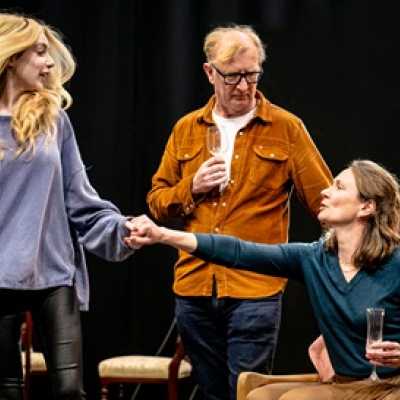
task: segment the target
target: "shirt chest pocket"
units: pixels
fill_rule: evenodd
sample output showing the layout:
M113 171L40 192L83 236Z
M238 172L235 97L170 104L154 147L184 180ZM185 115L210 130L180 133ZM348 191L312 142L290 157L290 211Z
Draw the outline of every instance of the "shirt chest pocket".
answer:
M195 174L203 162L204 162L203 151L202 151L204 146L199 144L199 145L180 147L177 153L177 159L180 165L181 175L183 177L193 174Z
M286 184L289 178L288 169L288 152L285 148L274 145L266 145L258 144L252 146L250 158L250 173L249 178L252 183L262 187L273 189L277 189Z

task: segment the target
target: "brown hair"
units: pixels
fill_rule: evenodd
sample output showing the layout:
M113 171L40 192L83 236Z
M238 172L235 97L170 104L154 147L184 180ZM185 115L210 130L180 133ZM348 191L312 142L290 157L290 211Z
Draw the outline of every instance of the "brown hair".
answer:
M355 266L369 270L374 270L386 259L390 256L400 243L400 190L398 181L396 177L381 166L374 162L367 160L355 160L348 165L354 176L360 199L364 201L371 200L375 203L376 211L368 217L365 233L361 244L353 256L353 262ZM325 243L327 249L333 251L337 252L337 239L334 230L329 230L326 236Z

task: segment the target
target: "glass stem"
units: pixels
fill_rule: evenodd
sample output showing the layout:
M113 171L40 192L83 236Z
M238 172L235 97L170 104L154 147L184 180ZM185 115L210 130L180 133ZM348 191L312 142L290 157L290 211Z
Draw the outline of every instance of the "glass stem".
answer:
M372 372L370 376L370 380L375 381L379 380L379 378L377 374L376 367L376 365L373 365Z

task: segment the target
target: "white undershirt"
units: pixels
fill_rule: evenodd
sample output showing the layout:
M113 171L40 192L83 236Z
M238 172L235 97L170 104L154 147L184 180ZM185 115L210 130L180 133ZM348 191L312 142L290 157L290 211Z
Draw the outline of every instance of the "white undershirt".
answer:
M233 158L234 145L237 133L253 118L255 114L256 108L254 108L247 113L241 116L237 117L226 118L219 115L213 109L212 113L212 117L216 125L221 132L222 146L225 150L223 154L225 161L226 165L227 177L225 183L221 185L220 190L221 191L226 187L230 178L231 166L232 156Z

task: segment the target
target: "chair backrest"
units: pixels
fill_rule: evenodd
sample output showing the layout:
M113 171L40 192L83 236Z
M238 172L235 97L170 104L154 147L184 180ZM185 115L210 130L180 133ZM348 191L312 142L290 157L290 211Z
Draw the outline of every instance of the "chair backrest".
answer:
M184 349L182 341L179 335L177 336L175 352L172 358L172 360L169 367L169 376L172 377L176 377L178 376L178 372L181 361L185 358L186 355Z
M237 385L237 400L245 400L248 394L254 389L264 385L275 383L290 383L329 382L334 375L334 371L322 336L321 334L308 348L309 357L318 373L309 374L283 375L267 375L254 372L243 372L239 374Z
M260 387L266 385L276 383L303 383L320 382L318 374L313 373L307 374L285 375L267 375L259 373L253 372L241 372L239 375L237 385L237 400L246 400L247 396L252 390Z

